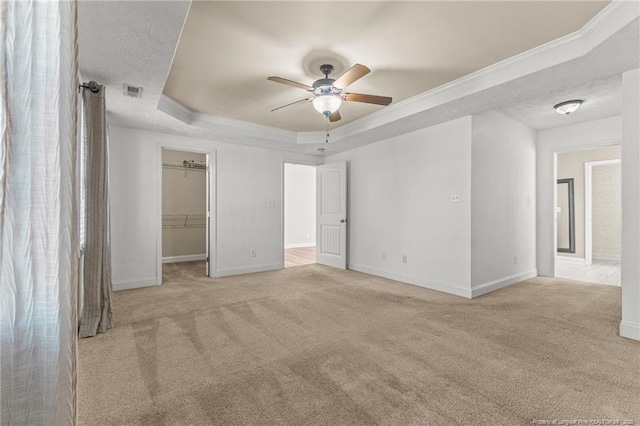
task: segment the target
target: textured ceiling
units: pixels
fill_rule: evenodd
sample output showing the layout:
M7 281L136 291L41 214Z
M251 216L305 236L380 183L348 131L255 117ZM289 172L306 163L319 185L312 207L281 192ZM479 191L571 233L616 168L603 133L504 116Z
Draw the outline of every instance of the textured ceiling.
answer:
M622 82L621 75L608 78L594 81L577 87L568 88L552 94L544 94L535 98L503 108L500 111L536 130L541 130L622 114ZM575 112L567 116L556 112L553 106L562 101L579 99L584 101L580 108Z
M85 80L94 80L106 86L106 103L110 119L128 123L132 126L140 126L146 123L154 123L159 128L163 126L172 126L176 120L159 111L157 107L183 23L189 8L190 1L79 1L78 6L78 43L80 72ZM143 87L143 97L139 99L123 96L123 87L124 83Z
M555 39L578 30L605 6L607 2L597 1L463 2L455 1L400 2L192 2L164 89L165 94L193 111L296 131L323 130L327 121L307 103L271 113L271 109L308 97L305 91L267 81L266 76L275 75L309 84L322 76L317 69L323 58L340 68L356 63L366 64L373 71L349 87L348 91L391 96L398 102ZM341 125L376 111L382 107L352 102L341 106Z

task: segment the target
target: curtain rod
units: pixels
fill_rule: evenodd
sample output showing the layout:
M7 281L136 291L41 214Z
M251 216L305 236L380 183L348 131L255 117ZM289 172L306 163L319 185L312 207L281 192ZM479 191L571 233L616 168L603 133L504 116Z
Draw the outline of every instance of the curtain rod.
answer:
M94 93L98 93L99 91L99 85L98 83L94 81L90 81L89 83L84 83L78 86L81 88L89 89L90 91Z

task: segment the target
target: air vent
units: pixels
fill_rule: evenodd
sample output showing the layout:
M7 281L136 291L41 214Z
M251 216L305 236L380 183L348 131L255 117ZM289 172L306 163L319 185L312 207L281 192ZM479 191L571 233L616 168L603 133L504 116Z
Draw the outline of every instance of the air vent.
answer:
M143 89L144 88L140 87L133 86L126 84L123 85L124 91L124 95L127 96L137 98L141 98L142 96Z

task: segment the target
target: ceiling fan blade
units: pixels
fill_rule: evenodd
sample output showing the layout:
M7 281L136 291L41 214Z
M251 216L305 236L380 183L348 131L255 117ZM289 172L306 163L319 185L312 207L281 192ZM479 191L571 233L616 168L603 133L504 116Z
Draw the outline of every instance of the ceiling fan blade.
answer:
M372 95L355 93L347 93L343 96L343 100L348 101L366 103L386 106L392 103L392 97Z
M370 72L369 68L363 65L359 64L355 64L349 69L340 76L333 84L334 87L341 89L343 89Z
M341 116L338 110L333 113L329 115L329 121L331 122L335 122L340 120L341 118Z
M308 98L304 99L287 104L276 108L271 110L271 112L273 112L281 109L287 107L292 106L297 104L301 104L313 100L313 98Z
M286 79L280 77L272 76L267 78L268 80L276 82L294 87L309 91L313 91L314 90L311 86Z

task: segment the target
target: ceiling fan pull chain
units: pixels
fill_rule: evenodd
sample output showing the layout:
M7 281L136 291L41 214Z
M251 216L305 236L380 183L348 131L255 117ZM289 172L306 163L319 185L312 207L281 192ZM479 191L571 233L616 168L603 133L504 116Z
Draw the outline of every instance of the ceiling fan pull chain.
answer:
M329 122L327 122L326 134L326 138L325 143L328 143L329 141Z

